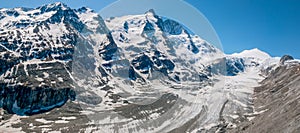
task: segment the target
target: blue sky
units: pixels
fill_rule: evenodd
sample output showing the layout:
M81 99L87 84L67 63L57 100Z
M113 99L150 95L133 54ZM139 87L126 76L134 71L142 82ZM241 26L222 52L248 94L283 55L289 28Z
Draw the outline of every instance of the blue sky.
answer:
M290 54L297 58L300 58L300 0L184 0L188 3L192 5L205 15L212 25L217 33L222 43L225 53L230 53L239 52L245 49L259 48L273 56L281 56L285 54ZM116 0L86 0L82 1L76 0L60 0L69 6L75 8L86 6L98 11ZM58 0L28 0L20 2L20 0L0 0L0 8L25 7L36 7L43 4L56 2Z
M222 0L186 0L199 9L208 19L214 27L218 34L223 45L224 51L227 53L237 52L245 49L258 48L269 53L271 56L281 56L285 54L290 54L299 59L300 57L300 0Z

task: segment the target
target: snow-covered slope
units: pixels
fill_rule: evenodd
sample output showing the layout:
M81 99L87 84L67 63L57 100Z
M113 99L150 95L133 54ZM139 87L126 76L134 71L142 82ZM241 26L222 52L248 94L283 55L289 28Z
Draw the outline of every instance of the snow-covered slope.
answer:
M243 57L252 58L256 58L261 60L265 60L271 58L271 56L264 52L256 48L249 50L245 50L240 53L235 53L230 56L239 57Z
M243 72L245 69L245 67L258 67L263 71L270 71L267 69L275 68L278 63L280 58L278 57L272 57L266 53L256 48L249 50L245 50L240 53L236 53L229 55L228 54L226 58L227 60L227 67L230 68L234 68L232 69L227 69L227 75L235 75L236 73Z

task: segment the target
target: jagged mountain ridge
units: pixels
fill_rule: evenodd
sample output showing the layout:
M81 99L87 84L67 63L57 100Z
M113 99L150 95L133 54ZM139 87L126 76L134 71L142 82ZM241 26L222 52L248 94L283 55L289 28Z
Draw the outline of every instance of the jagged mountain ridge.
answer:
M68 100L79 101L82 108L87 107L90 109L78 111L80 115L76 114L76 118L82 118L86 111L89 121L98 119L90 118L99 115L102 121L82 126L88 131L86 126L90 126L96 130L100 127L107 132L136 130L135 132L145 131L172 131L176 130L183 131L219 131L225 128L236 125L240 119L249 119L253 110L251 103L251 87L255 87L261 70L269 71L264 68L271 66L270 70L276 67L277 59L272 59L265 54L261 54L264 58L251 57L249 54L226 56L219 50L199 37L192 34L179 23L169 19L160 17L151 11L141 15L132 15L104 20L90 9L84 7L79 9L72 9L61 3L55 3L32 9L26 8L0 9L1 33L1 64L1 80L2 84L1 105L6 111L20 115L29 115L51 110L67 109L54 107L69 106L75 103ZM234 82L240 79L240 83L225 83L226 89L222 90L225 81L221 82L224 76ZM39 121L47 119L47 115L39 114L41 119L25 118L28 120ZM160 126L148 120L155 120L162 125L167 122L172 122L172 126ZM138 123L142 127L152 127L152 130L146 128L140 129L129 125ZM16 93L9 91L17 85L25 89L16 89ZM35 130L40 131L45 128L34 126ZM177 118L175 113L182 113L182 117ZM253 53L263 53L254 48ZM104 121L114 117L115 121ZM117 112L116 116L106 113ZM64 119L67 127L68 119ZM191 122L194 126L186 126ZM110 125L118 125L115 129ZM242 86L247 89L237 89ZM9 93L13 97L7 97ZM100 111L106 111L101 115ZM119 116L125 117L120 120ZM27 97L21 96L25 93ZM57 130L53 126L52 130Z

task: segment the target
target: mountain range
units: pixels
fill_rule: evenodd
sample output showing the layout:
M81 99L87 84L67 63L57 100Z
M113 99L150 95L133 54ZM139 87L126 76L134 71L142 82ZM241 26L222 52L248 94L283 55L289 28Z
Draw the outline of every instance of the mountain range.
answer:
M104 20L99 14L88 8L73 9L60 2L33 8L0 9L0 119L0 130L4 132L136 132L283 132L300 132L299 90L300 61L288 55L281 57L272 57L258 49L246 50L240 53L229 55L193 33L180 23L168 18L159 16L154 10L147 11L143 14L109 18Z

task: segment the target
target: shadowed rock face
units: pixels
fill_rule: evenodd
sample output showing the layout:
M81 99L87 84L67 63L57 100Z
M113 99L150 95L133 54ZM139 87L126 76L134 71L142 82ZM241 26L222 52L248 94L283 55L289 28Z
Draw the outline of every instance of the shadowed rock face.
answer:
M235 132L258 132L265 133L270 132L274 133L281 132L292 132L296 133L300 132L300 97L300 93L299 89L300 83L300 64L295 64L291 66L287 65L278 67L276 70L269 74L269 76L264 80L262 82L260 87L255 88L255 98L254 103L256 111L261 113L256 117L252 121L243 123L239 126Z
M241 58L235 58L229 59L231 58L227 59L226 60L226 75L231 76L236 76L238 73L243 72L244 72L245 68L244 60Z
M47 111L53 109L53 108L61 106L70 99L75 101L75 92L69 88L55 89L56 88L46 87L40 87L32 88L24 86L16 85L18 86L8 86L4 83L0 84L0 105L9 113L14 113L20 115L31 115Z

